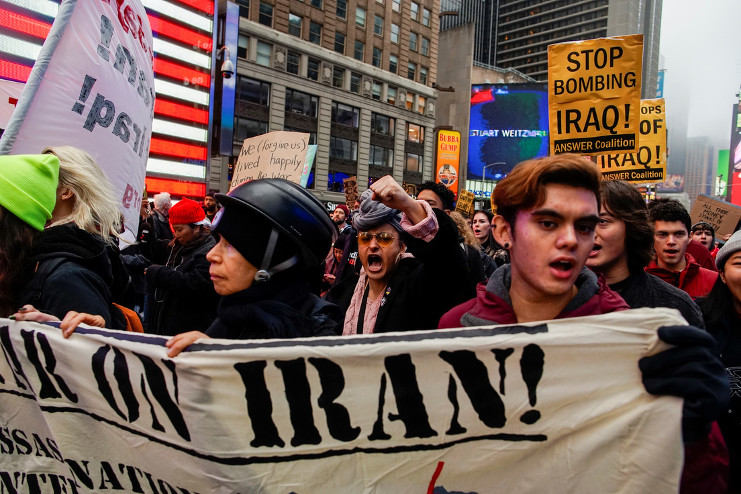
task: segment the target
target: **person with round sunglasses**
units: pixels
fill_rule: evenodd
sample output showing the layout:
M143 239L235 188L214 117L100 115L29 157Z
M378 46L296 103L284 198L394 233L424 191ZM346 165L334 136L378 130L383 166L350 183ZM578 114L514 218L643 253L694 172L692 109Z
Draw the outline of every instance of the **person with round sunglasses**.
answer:
M346 311L343 330L345 335L428 329L434 329L441 315L465 298L458 288L464 283L467 271L464 256L458 244L458 231L454 222L441 209L434 209L424 201L412 199L390 175L376 181L362 194L360 208L353 218L353 225L357 232L359 259L362 266L359 279L353 285L352 278L333 287L333 299Z

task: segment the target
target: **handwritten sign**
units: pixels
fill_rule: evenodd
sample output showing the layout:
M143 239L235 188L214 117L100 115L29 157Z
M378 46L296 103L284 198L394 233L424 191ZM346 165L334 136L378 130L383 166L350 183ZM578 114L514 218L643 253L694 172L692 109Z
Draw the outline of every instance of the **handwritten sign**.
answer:
M474 193L464 189L460 191L456 205L456 211L468 216L469 217L473 216L473 212L474 202L475 197Z
M641 100L641 119L639 131L640 135L638 152L633 153L602 155L597 156L597 163L601 170L603 180L621 180L636 183L661 183L665 182L667 149L666 128L666 109L664 99L653 99L649 100Z
M357 178L353 176L343 180L343 184L345 193L345 203L347 207L352 211L355 207L355 202L359 197L358 189L357 184Z
M698 195L692 208L690 214L693 224L702 221L704 221L712 225L716 233L716 239L724 235L734 233L738 224L741 219L741 207L735 205L703 194Z
M245 139L236 164L230 186L230 190L243 183L251 180L263 178L281 178L300 184L308 148L309 134L284 131L277 131Z
M548 45L548 81L550 125L550 145L553 154L572 153L587 155L621 152L636 152L638 147L639 112L641 87L643 35L622 36Z

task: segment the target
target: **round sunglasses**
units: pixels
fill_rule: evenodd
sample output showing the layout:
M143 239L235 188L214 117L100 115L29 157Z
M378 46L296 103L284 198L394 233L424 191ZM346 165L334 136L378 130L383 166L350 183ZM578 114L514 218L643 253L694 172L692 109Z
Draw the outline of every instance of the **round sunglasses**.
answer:
M392 244L394 239L394 235L390 233L386 232L373 233L367 232L360 232L357 237L359 245L369 245L372 239L375 237L377 242L380 247L387 247Z

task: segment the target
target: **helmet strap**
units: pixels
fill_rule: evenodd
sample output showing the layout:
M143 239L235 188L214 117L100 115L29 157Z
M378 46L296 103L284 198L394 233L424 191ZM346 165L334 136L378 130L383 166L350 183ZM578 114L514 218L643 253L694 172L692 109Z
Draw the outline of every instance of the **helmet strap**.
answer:
M273 228L270 235L262 263L260 268L256 273L254 277L256 282L268 282L273 275L285 270L297 264L299 260L297 256L293 256L270 269L267 269L270 265L278 239L279 233L277 229Z

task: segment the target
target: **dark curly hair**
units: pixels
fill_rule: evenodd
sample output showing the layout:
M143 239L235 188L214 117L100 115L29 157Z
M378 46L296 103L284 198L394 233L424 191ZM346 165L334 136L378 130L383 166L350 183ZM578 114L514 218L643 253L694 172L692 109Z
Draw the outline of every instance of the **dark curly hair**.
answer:
M611 181L602 181L600 188L603 208L614 217L624 222L625 226L625 248L627 255L628 266L631 273L641 272L653 257L653 245L654 241L652 223L649 222L646 204L640 192L631 184L621 181Z
M432 181L424 181L417 189L417 195L424 190L429 190L436 194L440 198L443 209L448 210L453 210L455 202L455 194L449 189L441 183L437 183Z
M684 223L688 236L691 230L692 223L690 215L681 203L673 199L664 198L660 198L649 203L648 207L650 220L652 223L659 221L673 222L678 221Z
M18 307L17 295L24 281L25 260L35 240L36 232L32 227L0 205L0 231L4 233L0 237L0 317L7 317L15 312Z

